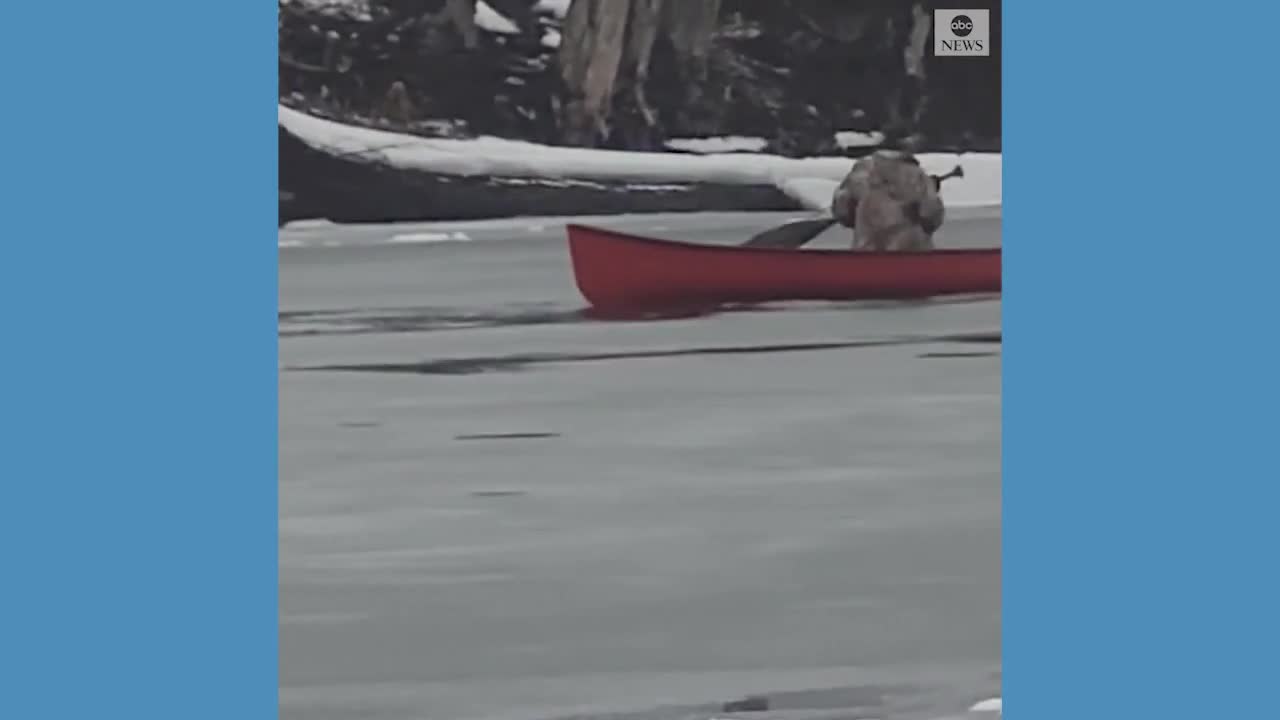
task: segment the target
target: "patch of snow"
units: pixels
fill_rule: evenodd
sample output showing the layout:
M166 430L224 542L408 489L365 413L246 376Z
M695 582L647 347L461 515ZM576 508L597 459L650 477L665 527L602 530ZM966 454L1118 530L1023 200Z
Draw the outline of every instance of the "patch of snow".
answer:
M364 0L281 0L280 5L291 5L307 10L325 13L345 13L359 20L366 21L372 20L369 4Z
M766 154L722 154L702 155L568 148L485 136L469 139L424 138L341 124L311 116L282 105L278 107L278 121L285 129L315 148L334 153L380 155L385 162L396 167L457 176L519 178L547 184L584 183L590 180L658 185L691 182L774 185L810 209L825 210L830 206L831 193L852 167L852 161L843 157L790 158ZM965 169L965 177L946 182L941 193L948 206L997 206L1002 201L1002 159L999 153L947 154L923 153L917 156L926 171L940 175L959 163Z
M722 137L690 138L675 138L664 142L665 146L671 149L704 154L739 152L761 152L767 145L767 139L756 137L732 136Z
M493 184L509 186L536 186L563 188L577 187L601 190L607 189L606 185L596 182L563 178L538 176L525 178L513 177L498 177L492 178Z
M566 17L572 0L538 0L534 7L535 12L548 13L558 18L562 19Z
M560 46L562 39L561 33L558 30L550 29L541 37L541 43L544 48L556 49Z
M748 25L738 25L724 28L719 32L724 38L739 39L753 39L759 37L763 34L762 30L754 24Z
M869 132L851 131L848 130L835 132L835 137L837 145L843 149L880 146L885 140L885 136L879 132Z
M330 221L321 219L305 219L291 221L284 227L293 232L306 231L329 231L336 225Z
M418 233L401 233L388 238L386 242L393 244L415 244L457 242L467 242L472 239L463 232L420 232Z
M519 34L519 27L512 21L498 12L482 0L476 2L474 19L478 28L497 34Z
M975 704L970 708L969 712L976 713L994 713L1002 715L1002 698L998 697L981 701Z
M668 192L683 191L688 189L686 185L676 184L660 184L639 183L627 185L629 189L641 191L652 191L659 192L664 191Z

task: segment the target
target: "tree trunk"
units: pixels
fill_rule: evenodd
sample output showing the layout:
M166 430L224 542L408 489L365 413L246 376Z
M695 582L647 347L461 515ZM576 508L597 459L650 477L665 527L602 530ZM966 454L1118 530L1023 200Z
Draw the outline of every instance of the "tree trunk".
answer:
M469 50L474 49L478 46L479 38L478 30L475 23L476 0L447 0L445 11L456 30L462 39L464 47Z
M705 80L713 36L719 24L721 0L673 0L665 5L664 28L670 40L676 66L681 68L687 82L697 84Z
M655 49L670 50L685 100L696 100L699 86L705 81L713 34L718 25L721 0L573 0L564 27L559 60L564 92L560 114L563 141L571 145L592 146L616 133L612 125L620 110L633 109L636 114L627 116L621 129L627 145L647 146L659 133L659 111L650 104L646 90Z
M631 0L631 9L624 52L616 90L614 111L620 116L610 139L630 148L649 150L660 140L659 117L658 111L650 105L646 92L651 61L656 41L663 30L663 7L668 3L663 0Z
M613 94L622 60L631 4L631 0L573 0L563 26L561 47L558 56L560 75L564 90L560 112L561 137L566 144L588 147L594 146L608 134Z
M922 118L927 108L928 96L925 91L927 84L925 59L928 51L929 37L932 27L932 13L927 10L922 3L916 2L912 8L912 19L907 44L904 50L904 67L909 93L909 127L912 133L918 132Z

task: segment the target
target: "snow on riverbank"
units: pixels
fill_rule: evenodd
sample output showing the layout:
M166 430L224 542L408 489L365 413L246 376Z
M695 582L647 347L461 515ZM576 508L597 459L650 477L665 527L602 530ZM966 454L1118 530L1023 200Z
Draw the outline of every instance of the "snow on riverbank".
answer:
M701 154L710 154L740 152L748 152L759 153L769 144L765 138L757 137L725 136L723 137L688 138L673 138L664 143L668 149Z
M885 140L884 133L874 132L844 131L839 131L835 133L837 145L842 148L848 149L850 148L873 147L880 146Z
M648 184L701 182L731 185L774 185L809 209L821 210L829 206L832 192L851 167L851 159L834 157L796 159L766 154L748 153L701 155L566 148L492 137L459 140L425 138L340 124L278 106L279 125L313 147L333 153L377 157L398 168L453 175L590 180ZM945 182L942 195L949 206L994 206L1002 203L1002 171L1000 154L980 153L962 155L927 153L918 155L926 170L939 174L951 169L957 162L964 167L965 178Z
M474 21L479 28L498 34L514 35L520 32L519 27L512 21L499 13L482 0L475 5Z
M535 11L548 13L558 18L562 19L567 16L571 0L539 0L535 5Z

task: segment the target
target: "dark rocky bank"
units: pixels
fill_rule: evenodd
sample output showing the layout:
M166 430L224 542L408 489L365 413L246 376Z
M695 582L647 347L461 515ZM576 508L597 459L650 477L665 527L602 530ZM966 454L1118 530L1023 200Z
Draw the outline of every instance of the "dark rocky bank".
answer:
M765 138L765 151L788 156L858 155L872 148L839 148L836 131L881 132L884 146L943 152L1000 150L1000 16L998 4L992 9L992 57L936 59L921 43L921 18L931 18L933 4L891 0L775 0L597 0L573 0L598 7L565 20L534 0L488 0L488 5L516 26L514 33L493 32L472 24L475 0L372 0L366 5L300 5L294 0L280 6L280 98L283 105L339 122L432 137L492 135L544 143L661 152L670 138L734 135ZM334 155L316 150L279 128L281 221L322 217L339 223L658 211L797 209L794 202L772 186L677 184L640 188L588 179L531 182L494 177L464 177L392 168L373 155ZM574 65L596 68L613 61L617 76L601 91L574 73ZM621 43L613 58L600 55ZM604 103L589 106L593 91Z

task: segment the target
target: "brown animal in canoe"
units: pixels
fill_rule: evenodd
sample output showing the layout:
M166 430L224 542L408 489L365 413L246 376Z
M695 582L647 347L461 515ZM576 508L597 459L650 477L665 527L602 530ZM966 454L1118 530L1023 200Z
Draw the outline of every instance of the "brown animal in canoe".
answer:
M933 249L932 237L945 220L945 208L939 193L942 182L952 177L963 177L964 173L960 165L942 176L926 174L915 156L902 151L882 150L859 159L834 194L831 210L834 217L839 223L854 230L854 249L881 251L920 251Z

